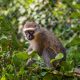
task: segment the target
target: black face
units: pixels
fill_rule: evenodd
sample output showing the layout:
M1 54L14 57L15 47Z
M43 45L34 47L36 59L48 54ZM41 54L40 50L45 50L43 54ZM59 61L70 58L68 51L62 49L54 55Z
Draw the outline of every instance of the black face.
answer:
M28 40L30 40L34 39L34 31L30 30L26 31L25 30L25 34Z

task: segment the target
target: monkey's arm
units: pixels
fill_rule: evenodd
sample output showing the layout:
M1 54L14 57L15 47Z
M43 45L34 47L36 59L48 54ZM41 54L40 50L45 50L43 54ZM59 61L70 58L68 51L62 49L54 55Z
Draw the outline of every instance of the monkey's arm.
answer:
M35 60L33 58L29 58L27 61L26 65L29 66L31 66L34 62L35 64ZM28 55L31 55L33 51L32 46L29 46L28 50L27 48Z

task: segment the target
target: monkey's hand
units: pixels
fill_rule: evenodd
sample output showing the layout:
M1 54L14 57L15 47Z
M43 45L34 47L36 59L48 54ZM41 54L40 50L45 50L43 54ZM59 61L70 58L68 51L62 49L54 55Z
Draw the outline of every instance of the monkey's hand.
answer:
M28 55L32 54L33 50L30 46L27 50L28 54Z
M28 55L31 55L33 51L28 51Z
M34 62L35 64L35 60L33 58L29 58L26 64L27 66L31 66Z

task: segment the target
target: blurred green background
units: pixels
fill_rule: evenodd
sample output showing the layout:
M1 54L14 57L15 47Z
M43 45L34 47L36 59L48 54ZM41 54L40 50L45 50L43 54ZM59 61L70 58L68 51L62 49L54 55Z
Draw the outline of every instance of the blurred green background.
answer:
M73 72L74 68L80 65L80 0L0 0L0 79L3 80L78 80L78 78L73 76L74 77L68 78L63 78L63 76L53 75L54 74L50 73L49 74L50 70L44 70L41 68L45 68L44 65L43 61L37 54L34 58L36 59L36 63L30 68L27 68L26 66L26 62L28 58L33 57L33 55L30 56L26 54L26 50L28 46L28 44L24 39L22 36L21 32L21 28L22 24L26 21L34 21L44 27L51 28L52 30L55 34L61 41L65 47L67 51L67 59L64 66L63 64L60 71L66 73L72 70ZM35 72L34 69L37 68L37 69ZM35 51L34 54L36 54Z

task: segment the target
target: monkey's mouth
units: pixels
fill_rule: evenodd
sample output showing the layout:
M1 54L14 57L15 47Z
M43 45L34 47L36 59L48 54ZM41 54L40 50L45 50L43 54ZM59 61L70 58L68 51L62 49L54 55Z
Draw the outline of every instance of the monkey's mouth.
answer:
M26 39L31 40L35 39L34 38L34 36L30 36Z

